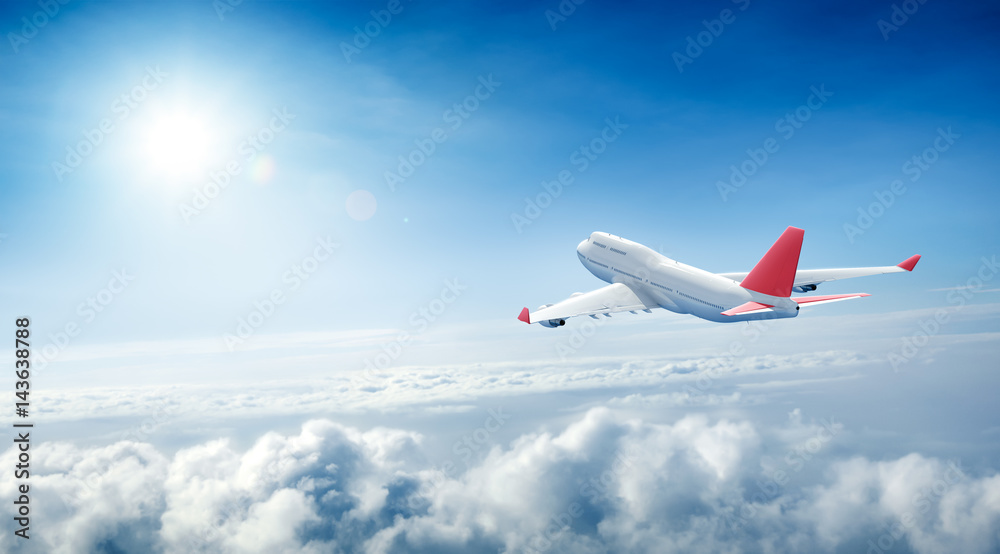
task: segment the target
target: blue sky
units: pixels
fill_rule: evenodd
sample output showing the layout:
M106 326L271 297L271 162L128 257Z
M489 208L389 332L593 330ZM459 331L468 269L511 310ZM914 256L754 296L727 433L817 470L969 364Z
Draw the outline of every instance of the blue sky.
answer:
M787 224L807 229L803 266L882 265L922 252L928 258L914 278L885 285L907 291L850 309L927 305L918 290L954 284L983 253L996 251L990 149L996 136L991 34L973 32L987 19L971 7L926 6L884 41L876 23L892 9L741 6L724 4L657 13L660 8L583 5L553 31L538 7L480 8L408 4L367 47L346 60L339 46L373 18L362 5L243 4L219 17L201 2L161 8L117 3L67 6L16 53L6 52L6 121L17 133L8 146L7 250L33 263L7 285L19 296L45 300L40 320L61 319L115 267L135 268L137 291L118 307L107 336L145 338L215 334L309 249L316 236L334 236L344 250L268 327L275 331L369 327L390 323L397 308L446 277L461 275L481 285L460 318L505 317L526 303L544 303L566 291L565 278L578 288L594 284L575 264L573 246L594 229L621 234L704 268L727 271L748 269ZM201 118L210 128L211 151L192 177L159 176L150 151L124 152L140 135L157 103L169 114ZM258 131L278 107L296 116L261 155L273 158L276 169L265 187L239 176L205 214L185 223L178 205L234 156L244 136ZM148 66L167 74L80 166L60 181L51 167L104 118L118 119L111 103L140 84ZM394 192L383 177L438 126L453 135ZM574 184L520 234L510 220L563 169L576 173ZM895 179L905 179L908 192L852 244L843 230ZM743 186L723 198L716 184L772 136L780 147ZM734 21L679 73L673 58L723 9L735 9ZM913 183L900 167L949 127L961 138ZM479 77L491 75L500 85L455 131L443 118L444 111L474 92ZM600 134L608 117L628 126L581 174L569 157ZM808 100L812 86L833 93L788 139L774 124ZM379 210L364 223L347 218L345 199L359 188L373 193ZM8 31L33 12L29 5L9 18ZM81 41L58 41L61 32Z
M4 201L0 206L5 317L31 316L37 354L52 346L34 386L51 392L49 437L73 443L86 460L163 406L211 408L197 430L185 435L186 419L174 415L146 440L168 466L175 451L229 439L234 457L251 456L253 441L269 430L292 436L313 416L368 433L379 426L421 435L424 461L446 458L451 437L473 431L454 414L480 414L500 396L519 410L495 456L460 477L471 490L479 472L514 457L535 433L605 432L598 422L617 421L623 437L702 425L722 433L732 423L739 452L780 449L821 414L789 415L812 404L843 414L860 387L876 406L886 390L904 391L892 418L874 407L851 414L851 437L801 484L839 488L827 477L854 455L876 465L922 456L931 475L956 455L976 468L968 477L992 491L995 435L996 407L979 391L992 390L998 316L993 260L1000 249L996 9L974 2L800 4L721 1L680 6L657 3L387 3L246 2L239 3L15 2L0 6L0 112ZM711 272L747 271L789 224L806 229L802 268L889 265L921 253L916 272L826 285L826 292L869 292L870 298L818 308L767 332L737 364L765 376L726 375L703 403L674 397L685 375L701 373L746 327L720 326L670 314L616 318L565 355L572 334L517 323L516 312L601 286L577 261L574 247L595 229L621 235ZM366 548L521 550L480 528L467 543L421 543L395 528L391 544L366 535ZM888 360L941 309L951 318L907 364L922 369L918 380L896 381ZM860 544L845 530L775 526L779 550L794 549L800 531L820 550L846 551ZM364 365L392 349L400 331L417 337L401 347L384 376L359 382ZM946 543L928 523L895 551L933 552ZM546 208L527 208L562 171L573 179ZM566 539L554 549L621 548L624 532L589 543ZM258 328L235 347L224 338L257 312L266 312ZM228 167L227 186L203 207L196 200ZM633 548L650 550L684 543L667 531ZM825 401L810 397L816 373L833 380ZM948 414L940 425L914 419L929 405ZM398 182L388 178L407 157L421 162ZM383 439L344 433L360 452ZM997 549L1000 538L988 534L969 551ZM720 490L735 491L753 470L734 482L719 472ZM107 400L108 412L99 417L83 398ZM763 549L749 534L737 549ZM253 550L238 532L229 547ZM447 525L471 526L432 509ZM180 548L165 534L156 550ZM461 294L442 304L449 282ZM62 347L67 324L80 331ZM110 549L97 532L91 549ZM733 182L733 167L753 173ZM432 321L420 312L444 305ZM510 536L530 538L520 523Z

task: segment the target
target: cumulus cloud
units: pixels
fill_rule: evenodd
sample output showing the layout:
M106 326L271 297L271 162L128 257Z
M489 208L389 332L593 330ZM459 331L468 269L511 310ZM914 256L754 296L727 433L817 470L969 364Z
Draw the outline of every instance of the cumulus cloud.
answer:
M90 448L61 443L38 443L32 462L32 540L15 540L9 525L0 530L0 540L22 552L370 552L802 552L990 552L1000 547L1000 475L970 475L961 463L913 454L889 460L834 456L826 446L840 437L836 422L807 420L795 409L780 429L764 430L751 421L690 415L670 423L648 423L618 409L594 408L555 432L530 431L505 444L497 444L467 467L457 459L433 460L423 435L398 429L378 428L362 431L327 420L309 420L297 434L266 433L245 449L227 440L215 440L167 453L135 440ZM0 478L0 499L10 506L16 481L9 471ZM0 462L11 468L17 452L5 451Z

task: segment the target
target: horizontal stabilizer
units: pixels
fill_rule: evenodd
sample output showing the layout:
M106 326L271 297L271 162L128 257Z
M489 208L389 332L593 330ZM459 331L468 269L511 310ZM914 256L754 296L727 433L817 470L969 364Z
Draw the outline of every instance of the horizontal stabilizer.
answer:
M834 302L855 298L871 296L866 293L855 293L853 294L827 295L792 298L792 300L796 302L801 306L811 306Z
M763 312L772 310L773 306L752 301L720 313L723 315L729 316L750 314Z

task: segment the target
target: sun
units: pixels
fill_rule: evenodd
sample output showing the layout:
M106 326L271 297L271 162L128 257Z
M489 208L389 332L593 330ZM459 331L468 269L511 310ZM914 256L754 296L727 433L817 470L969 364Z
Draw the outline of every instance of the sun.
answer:
M203 179L215 161L216 155L214 151L217 145L216 134L208 117L195 111L181 108L155 110L144 123L140 146L142 162L154 176L172 184L186 184Z

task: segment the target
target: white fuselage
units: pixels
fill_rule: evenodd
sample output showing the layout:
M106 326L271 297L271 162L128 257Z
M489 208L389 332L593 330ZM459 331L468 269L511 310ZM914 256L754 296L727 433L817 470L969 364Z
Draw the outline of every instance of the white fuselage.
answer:
M678 262L660 254L645 246L608 233L596 232L578 245L577 252L582 264L597 277L609 283L623 283L640 297L673 312L692 315L715 322L729 322L794 317L798 314L798 305L790 299L766 295L745 289L736 281ZM729 316L720 313L747 302L758 302L773 306L775 311Z

